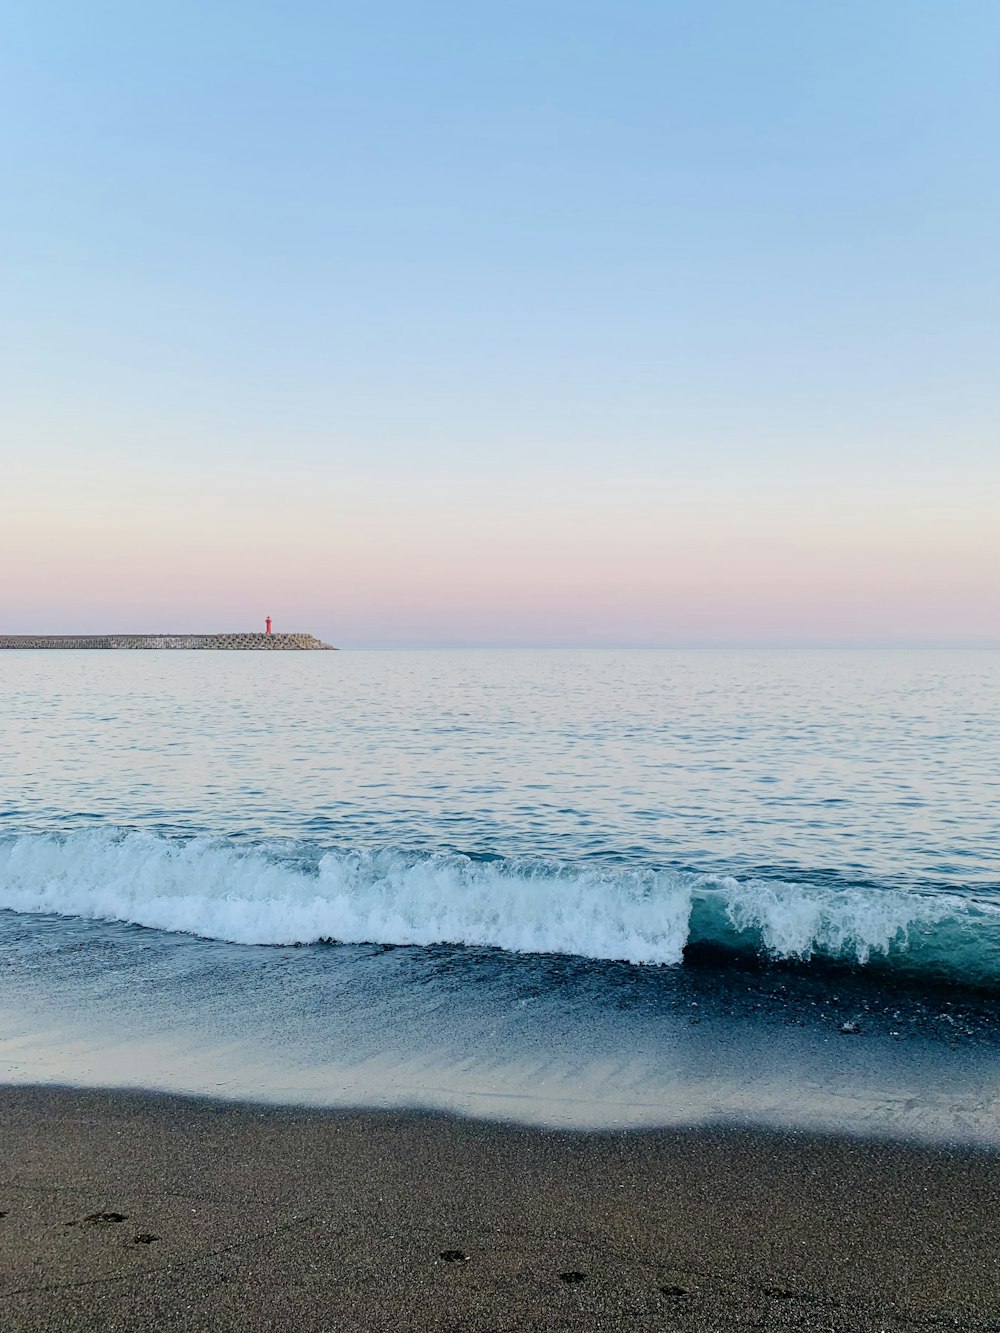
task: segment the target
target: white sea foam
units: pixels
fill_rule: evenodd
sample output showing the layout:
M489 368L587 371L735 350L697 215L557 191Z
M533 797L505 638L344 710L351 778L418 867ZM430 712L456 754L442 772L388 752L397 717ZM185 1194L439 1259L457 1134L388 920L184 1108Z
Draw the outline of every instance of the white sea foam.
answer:
M566 954L650 964L677 964L688 940L759 946L774 957L807 959L815 954L866 962L874 955L905 950L913 931L967 918L969 903L957 896L703 876L670 871L590 869L538 862L478 861L457 855L420 857L391 851L309 853L309 849L253 847L221 841L169 839L145 833L96 831L65 836L37 835L0 840L0 907L18 911L115 920L243 944L292 944L327 940L425 945L447 943L497 947L516 952Z
M758 931L765 951L775 957L807 960L815 954L867 963L873 955L887 955L892 948L906 949L912 927L936 925L966 913L965 902L948 894L935 897L905 892L853 887L831 888L760 880L740 881L728 878L718 881L729 919L737 932Z

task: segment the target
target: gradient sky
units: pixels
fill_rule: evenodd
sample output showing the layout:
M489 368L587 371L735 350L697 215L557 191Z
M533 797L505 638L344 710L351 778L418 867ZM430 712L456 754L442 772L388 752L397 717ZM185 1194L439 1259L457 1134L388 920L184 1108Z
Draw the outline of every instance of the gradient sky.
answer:
M0 390L3 521L0 525L0 627L9 632L261 628L264 615L346 646L488 644L1000 644L1000 7L992 0L588 0L141 0L0 5Z

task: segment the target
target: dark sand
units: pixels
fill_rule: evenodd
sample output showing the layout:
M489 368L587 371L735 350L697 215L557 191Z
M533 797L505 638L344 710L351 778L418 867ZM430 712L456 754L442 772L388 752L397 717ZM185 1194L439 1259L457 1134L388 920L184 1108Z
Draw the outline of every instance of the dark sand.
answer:
M340 1330L667 1329L690 1330L1000 1330L1000 1155L730 1129L587 1134L542 1131L422 1115L279 1110L131 1094L9 1088L0 1091L0 1322L2 1330Z

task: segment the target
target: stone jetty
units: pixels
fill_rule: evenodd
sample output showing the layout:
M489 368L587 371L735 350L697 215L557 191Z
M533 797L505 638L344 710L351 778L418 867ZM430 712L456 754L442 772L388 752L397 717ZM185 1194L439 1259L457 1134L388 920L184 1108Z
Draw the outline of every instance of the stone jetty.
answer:
M276 633L250 632L211 634L167 634L57 635L49 636L27 635L0 635L0 649L67 649L134 650L139 649L200 650L337 651L333 647L306 633Z

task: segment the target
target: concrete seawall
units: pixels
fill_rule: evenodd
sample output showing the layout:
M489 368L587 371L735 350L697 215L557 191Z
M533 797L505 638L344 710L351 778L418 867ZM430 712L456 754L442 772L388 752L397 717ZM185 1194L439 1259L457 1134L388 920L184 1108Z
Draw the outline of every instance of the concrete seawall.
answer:
M333 647L306 633L254 633L110 635L72 636L0 635L0 649L66 649L133 650L137 649L310 651L315 650L336 651Z

